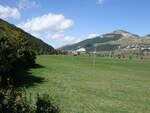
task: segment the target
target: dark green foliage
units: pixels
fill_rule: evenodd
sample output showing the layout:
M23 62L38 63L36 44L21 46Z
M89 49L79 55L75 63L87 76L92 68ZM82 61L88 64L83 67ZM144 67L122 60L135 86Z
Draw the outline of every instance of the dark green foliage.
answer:
M43 95L42 97L38 95L37 101L36 104L37 110L36 108L36 113L59 113L60 111L58 107L51 101L52 99L47 95Z
M16 89L7 89L3 90L0 90L0 113L59 113L60 111L58 107L52 103L51 97L50 99L49 96L44 96L40 97L38 96L36 101L37 101L35 105L33 103L31 99L32 98L27 98L26 92L25 94L24 91Z
M14 83L18 78L16 72L19 69L29 67L29 66L33 66L35 63L35 52L31 48L26 40L27 39L19 38L12 38L4 36L0 36L0 85L1 87L6 86L6 87L11 84L12 85L14 85Z
M55 50L55 54L58 55L68 55L70 53L68 51L60 50Z
M20 29L13 25L12 25L5 21L1 19L0 20L0 36L6 36L13 39L16 38L20 38L18 39L23 38L27 40L28 40L29 43L28 43L37 54L53 54L55 53L55 49L51 46L47 44L33 36Z
M121 55L119 54L117 55L118 59L121 59Z
M9 89L5 90L1 90L0 93L0 113L34 113L34 107L30 105L29 100L28 102L27 97L22 95L22 91L18 90L11 89L7 90Z
M8 39L4 37L0 37L0 80L1 86L3 83L3 85L7 83L7 79L9 79L10 74L13 68L12 64L15 62L16 62L17 58L16 60L16 47L12 45L14 45L13 42L11 44L9 40L8 42Z

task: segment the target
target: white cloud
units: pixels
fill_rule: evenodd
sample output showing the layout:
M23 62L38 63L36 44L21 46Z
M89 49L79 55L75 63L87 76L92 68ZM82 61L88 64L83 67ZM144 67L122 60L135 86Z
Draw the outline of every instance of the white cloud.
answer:
M85 38L85 39L89 39L94 38L98 36L100 36L100 34L90 34L86 37Z
M6 19L9 18L19 19L21 16L20 12L19 11L17 8L12 8L8 6L4 6L0 5L0 18Z
M32 34L33 35L38 37L48 43L51 44L56 47L60 47L60 46L73 43L77 41L76 37L70 36L66 36L64 32L73 27L74 23L71 19L68 19L61 14L50 14L52 13L44 15L37 17L35 17L19 24L17 26Z
M97 0L98 5L99 4L101 4L105 1L103 0Z
M31 0L20 0L18 4L19 9L21 10L33 8L37 8L40 7L39 3L35 2L37 1Z
M54 32L52 33L58 32L62 32L66 31L66 30L71 28L73 25L73 21L69 19L66 19L63 15L59 14L49 14L45 15L37 17L27 20L27 21L20 24L18 26L25 30L29 32L43 33L47 33Z
M60 33L61 34L57 33L59 34L55 33L57 34L48 34L46 37L46 39L50 41L50 42L54 44L55 47L59 47L65 45L76 43L80 41L81 40L77 38L79 37L72 36L68 36L64 34Z

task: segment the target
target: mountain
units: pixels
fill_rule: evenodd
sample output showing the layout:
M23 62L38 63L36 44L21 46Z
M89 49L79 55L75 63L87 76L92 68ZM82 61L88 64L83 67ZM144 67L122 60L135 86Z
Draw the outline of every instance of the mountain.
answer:
M38 39L35 37L26 32L19 28L14 25L11 24L1 19L0 20L0 36L6 36L10 38L23 38L27 40L32 48L36 51L37 54L53 54L55 51L55 49L51 46L43 42L42 40Z
M80 42L72 45L68 45L60 48L60 50L70 50L68 51L76 50L80 48L84 48L88 51L86 52L92 52L96 50L97 51L106 51L123 50L133 50L139 48L149 48L150 46L150 37L149 35L142 37L139 36L123 30L116 30L116 31L109 33L105 34L95 37L94 37L91 39L87 39Z

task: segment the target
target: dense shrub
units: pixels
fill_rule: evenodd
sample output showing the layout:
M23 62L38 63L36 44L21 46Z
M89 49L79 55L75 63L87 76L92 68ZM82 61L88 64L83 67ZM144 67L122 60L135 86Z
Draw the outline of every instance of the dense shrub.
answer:
M60 113L60 111L58 107L52 102L51 98L48 98L50 97L45 95L43 96L38 96L36 101L37 101L35 105L33 104L32 100L28 99L26 94L25 94L20 90L12 89L6 90L6 89L4 90L0 90L0 113Z
M1 90L0 93L0 101L1 99L0 104L0 113L34 113L34 108L35 107L31 106L26 97L23 97L22 93L20 91L14 90L10 89L12 90Z
M40 96L38 95L36 104L37 110L36 108L36 113L59 113L60 111L58 107L53 103L54 102L50 100L53 100L47 95Z
M7 86L9 84L13 84L16 79L18 78L16 72L18 69L28 67L32 65L34 65L35 61L35 55L34 51L30 47L25 39L22 38L14 39L7 37L1 37L0 35L0 86Z

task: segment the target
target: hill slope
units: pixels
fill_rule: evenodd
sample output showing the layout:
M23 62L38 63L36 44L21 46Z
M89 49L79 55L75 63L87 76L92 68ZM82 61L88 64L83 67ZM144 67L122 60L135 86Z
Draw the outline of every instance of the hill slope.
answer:
M68 45L61 48L59 49L64 50L76 50L80 48L87 48L85 49L89 52L91 52L95 51L95 49L98 51L112 51L120 49L124 50L125 49L130 49L141 48L146 46L148 49L150 46L150 37L149 35L144 37L140 37L137 35L130 33L126 31L120 30L116 30L118 31L115 31L111 33L106 34L98 36L94 38L85 40L78 43L72 45Z
M45 43L41 40L36 38L36 37L33 36L28 33L27 33L21 29L17 27L16 26L9 23L1 19L0 20L0 35L3 36L7 36L11 38L23 38L27 40L28 40L28 41L30 45L37 53L38 54L51 54L55 52L55 49L51 46Z

